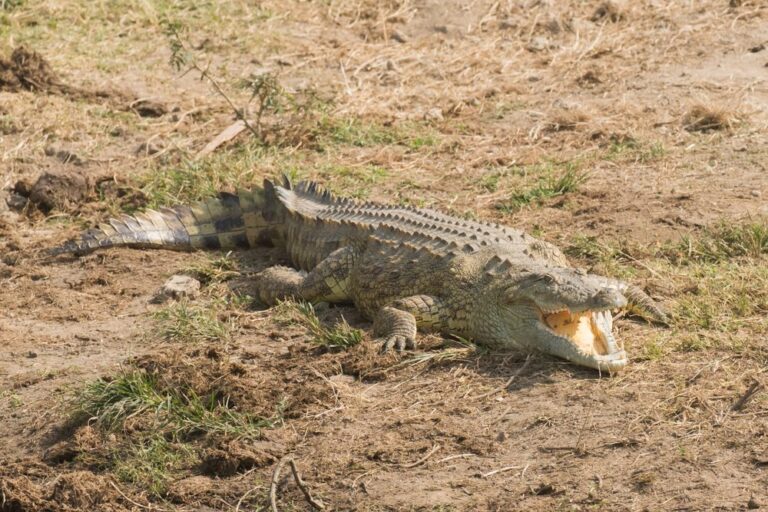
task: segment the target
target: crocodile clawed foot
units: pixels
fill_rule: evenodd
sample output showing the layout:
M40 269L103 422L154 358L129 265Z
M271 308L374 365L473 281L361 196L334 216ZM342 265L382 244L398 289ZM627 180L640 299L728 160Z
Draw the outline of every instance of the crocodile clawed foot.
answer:
M411 350L415 349L415 339L411 337L400 335L392 335L384 338L379 338L374 342L380 343L380 353L383 354L393 349L398 352L401 352L407 349Z

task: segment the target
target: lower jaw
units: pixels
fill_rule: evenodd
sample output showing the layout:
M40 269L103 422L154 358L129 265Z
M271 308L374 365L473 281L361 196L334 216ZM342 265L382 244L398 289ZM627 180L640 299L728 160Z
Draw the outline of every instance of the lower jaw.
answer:
M608 356L602 356L597 358L593 357L588 357L585 361L580 363L585 366L593 368L597 370L612 373L620 371L629 363L625 353L622 351L619 353L614 353Z

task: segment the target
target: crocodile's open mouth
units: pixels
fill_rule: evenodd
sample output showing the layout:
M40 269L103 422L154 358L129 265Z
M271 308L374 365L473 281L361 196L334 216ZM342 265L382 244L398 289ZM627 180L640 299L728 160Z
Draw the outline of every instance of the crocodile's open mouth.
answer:
M543 319L546 326L557 335L567 339L583 354L589 356L601 356L613 354L621 351L612 334L612 319L610 311L593 311L571 312L567 310L543 314Z

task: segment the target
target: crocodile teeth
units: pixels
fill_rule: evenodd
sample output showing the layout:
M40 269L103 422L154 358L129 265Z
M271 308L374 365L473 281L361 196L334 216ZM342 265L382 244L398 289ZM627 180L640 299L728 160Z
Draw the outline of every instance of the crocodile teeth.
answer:
M598 334L606 345L606 348L609 353L617 352L619 350L615 340L612 334L612 317L610 312L604 311L593 313L592 322Z

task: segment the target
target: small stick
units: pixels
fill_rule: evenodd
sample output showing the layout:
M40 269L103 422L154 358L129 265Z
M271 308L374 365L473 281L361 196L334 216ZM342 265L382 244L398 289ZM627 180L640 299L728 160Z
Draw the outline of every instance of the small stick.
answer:
M287 461L287 457L283 457L277 464L273 473L270 486L269 497L270 504L272 512L279 512L277 507L276 500L277 487L279 482L280 474L285 463Z
M465 453L463 454L458 454L450 456L445 457L434 462L436 463L436 464L449 461L450 460L472 456L476 455L472 453Z
M324 504L319 501L314 499L311 494L305 483L302 479L296 465L294 459L289 460L290 467L297 485L300 489L304 495L308 503L314 508L318 510L324 510L325 508Z
M741 410L752 397L763 386L760 382L754 379L749 387L741 397L735 402L731 408L731 411L737 411Z
M508 466L502 468L485 473L480 476L483 478L487 478L498 473L500 473L521 468L518 466Z
M195 155L194 159L198 160L214 152L218 147L234 138L247 128L245 123L239 119L219 133Z
M486 398L495 394L496 393L507 389L515 379L519 376L522 371L526 369L528 365L531 358L530 353L526 358L524 363L503 385L496 388L488 392L473 398L473 400L478 400Z
M431 450L422 458L412 463L404 464L399 464L400 467L405 468L412 468L420 465L423 463L437 451L441 448L439 444L435 444Z
M138 507L149 510L153 510L155 508L149 504L149 506L140 504L126 496L113 481L109 481L110 485L127 501L132 504ZM158 510L165 510L161 508L158 508Z
M352 485L352 489L355 489L358 481L362 478L366 476L370 475L374 473L374 471L367 471L354 478Z
M246 497L247 497L255 491L261 487L259 486L255 486L242 495L238 501L235 508L235 512L239 512L242 504Z

